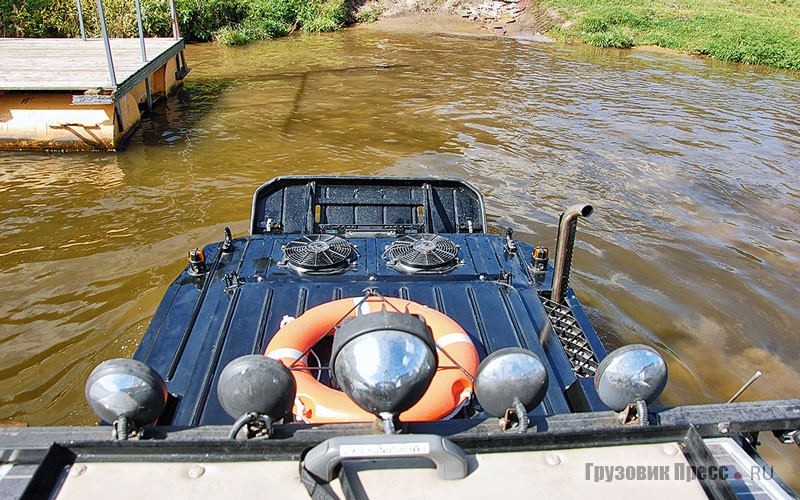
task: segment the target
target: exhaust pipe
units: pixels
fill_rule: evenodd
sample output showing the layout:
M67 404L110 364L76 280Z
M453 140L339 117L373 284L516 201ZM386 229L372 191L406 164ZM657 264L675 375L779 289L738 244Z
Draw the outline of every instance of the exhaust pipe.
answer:
M551 300L560 304L563 300L568 285L576 233L577 227L577 221L579 217L589 217L593 211L593 206L586 204L577 204L571 206L560 216L559 223L556 247L556 257L554 267L554 273L551 296Z

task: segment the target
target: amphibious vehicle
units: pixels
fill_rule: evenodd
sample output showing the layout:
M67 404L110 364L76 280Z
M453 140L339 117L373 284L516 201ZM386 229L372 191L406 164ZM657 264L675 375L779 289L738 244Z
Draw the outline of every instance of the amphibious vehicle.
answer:
M255 191L249 235L234 238L226 228L223 241L189 251L189 264L168 289L133 358L109 360L96 367L86 382L86 400L102 421L98 427L0 428L0 495L4 498L337 498L438 498L475 497L601 498L634 495L650 498L792 498L794 494L756 452L759 432L773 432L787 443L799 443L800 399L658 408L652 405L667 383L667 365L656 350L644 345L631 345L607 352L569 283L577 221L592 214L591 205L573 205L562 214L551 264L549 249L516 240L512 228L494 234L488 230L483 198L474 187L459 179L294 176L274 178Z

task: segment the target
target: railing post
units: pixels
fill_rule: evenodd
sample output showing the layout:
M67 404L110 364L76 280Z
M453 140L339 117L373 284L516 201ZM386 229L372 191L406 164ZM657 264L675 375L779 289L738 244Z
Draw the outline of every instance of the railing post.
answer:
M141 52L143 62L147 62L147 57L146 52L145 41L143 33L143 25L142 20L140 0L135 0L135 4L137 17L139 36L140 40ZM145 86L147 102L148 111L152 112L153 110L152 98L150 86L149 77L145 78Z
M77 2L77 8L79 20L79 24L81 33L82 40L86 42L86 35L83 16L81 0L76 0Z
M172 19L173 35L174 39L177 40L180 38L180 34L179 30L176 7L174 0L170 0L170 6Z
M107 59L111 81L112 86L116 88L117 84L114 68L111 50L106 24L102 3L102 0L96 0L97 2L98 13L101 25L101 30L104 42Z
M147 62L145 42L143 34L143 26L142 21L140 0L135 0L136 15L137 15L138 30L140 41L141 53L143 62Z

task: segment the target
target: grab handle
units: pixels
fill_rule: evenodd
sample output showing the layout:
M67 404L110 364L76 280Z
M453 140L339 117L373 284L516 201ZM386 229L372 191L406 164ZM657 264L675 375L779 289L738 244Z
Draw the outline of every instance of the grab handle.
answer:
M309 473L326 482L333 480L336 476L337 467L343 460L363 458L395 458L422 457L430 459L436 466L439 477L446 480L454 480L466 477L468 470L465 454L461 448L446 438L437 435L423 434L412 434L408 435L385 435L341 436L328 439L311 449L304 458L303 466Z

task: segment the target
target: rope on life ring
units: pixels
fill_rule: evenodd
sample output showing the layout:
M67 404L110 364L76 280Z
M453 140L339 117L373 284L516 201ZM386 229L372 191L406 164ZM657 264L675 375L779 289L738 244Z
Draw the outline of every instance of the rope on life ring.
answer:
M369 296L347 298L324 303L308 310L302 315L282 326L271 340L265 352L268 357L279 360L291 369L297 385L297 392L293 412L297 418L309 423L372 422L377 417L361 408L343 392L324 385L309 373L306 355L316 343L326 336L333 334L336 325L346 318L380 311L387 303L395 309L422 317L431 330L437 347L438 368L427 391L417 403L399 416L402 421L435 421L451 416L472 398L474 378L479 364L478 353L469 336L453 319L438 311L405 299Z

